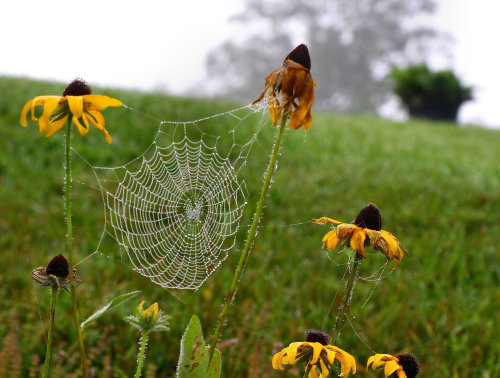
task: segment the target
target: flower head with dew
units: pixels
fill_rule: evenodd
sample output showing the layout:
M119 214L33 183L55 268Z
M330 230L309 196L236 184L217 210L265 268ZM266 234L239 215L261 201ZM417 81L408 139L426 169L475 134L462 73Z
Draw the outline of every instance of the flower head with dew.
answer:
M334 369L334 362L338 361L340 365L340 377L348 377L351 371L354 375L356 372L356 363L354 357L336 346L328 345L328 335L321 331L317 330L308 330L305 342L294 342L274 355L272 359L272 365L275 370L284 370L283 365L294 365L298 363L305 363L305 371L309 371L308 378L327 377Z
M303 126L306 130L311 126L312 122L311 108L314 100L314 86L317 86L310 73L311 63L309 52L306 44L301 44L291 51L285 59L282 66L272 71L265 79L265 87L261 94L253 103L261 101L269 89L268 105L273 126L276 126L284 113L290 120L289 129L297 129Z
M394 356L387 354L376 354L368 359L367 366L367 370L371 366L374 371L376 368L384 366L384 375L387 377L396 372L398 378L413 378L417 376L419 372L419 364L416 356L411 353L405 353L394 357Z
M340 243L349 244L352 249L357 252L364 258L367 258L363 248L369 245L373 248L382 252L390 262L394 258L397 262L393 269L398 267L403 257L403 253L408 254L407 250L402 246L398 239L389 232L382 229L382 221L380 212L378 208L375 204L371 203L360 211L353 224L349 223L345 223L325 217L318 219L313 219L313 223L322 224L327 224L332 223L338 225L323 237L323 249L335 250Z
M81 136L85 135L89 130L90 122L102 131L108 143L112 143L112 139L105 127L105 121L100 111L110 107L117 107L123 105L120 100L106 96L100 95L93 95L90 86L84 81L80 79L76 79L68 85L64 91L63 96L48 95L38 96L26 103L21 112L20 122L22 126L27 126L27 114L31 109L31 119L38 122L40 132L45 133L45 137L50 137L61 129L64 125L68 117L72 116L72 121L77 127ZM35 108L38 106L43 106L43 113L38 119L35 115Z
M142 301L139 305L136 311L135 315L126 316L125 320L141 331L148 332L152 331L155 332L165 331L169 331L169 322L170 316L163 313L159 308L158 304L156 302L145 310L143 308L145 301Z

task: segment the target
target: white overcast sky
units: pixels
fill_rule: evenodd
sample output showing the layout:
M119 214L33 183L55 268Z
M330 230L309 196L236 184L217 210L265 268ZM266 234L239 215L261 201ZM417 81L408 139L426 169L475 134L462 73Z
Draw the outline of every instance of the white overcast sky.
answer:
M0 3L0 75L17 75L68 82L75 77L83 77L89 84L140 89L164 89L171 93L179 94L191 88L205 76L205 54L230 36L240 36L244 29L228 22L229 17L243 9L244 0L184 0L170 1L88 0L84 1L62 0L13 0ZM500 36L500 2L493 0L437 0L439 8L432 22L436 28L450 33L453 37L451 66L437 68L453 68L466 83L475 87L476 100L464 106L460 114L460 121L500 127L500 56L498 40Z

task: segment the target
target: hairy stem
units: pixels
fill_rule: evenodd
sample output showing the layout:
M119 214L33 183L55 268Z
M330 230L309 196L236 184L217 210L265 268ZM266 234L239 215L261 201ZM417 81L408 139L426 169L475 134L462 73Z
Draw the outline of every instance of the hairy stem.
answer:
M225 298L224 304L219 316L215 331L210 343L209 356L209 361L211 361L214 353L216 344L221 332L227 317L230 305L234 298L249 255L251 250L265 201L270 185L273 173L274 173L282 139L286 125L287 113L284 113L276 133L276 137L270 160L267 169L259 200L258 200L252 223L244 247L229 290Z
M65 154L65 205L67 229L67 252L70 271L70 281L72 301L73 317L77 334L81 359L81 364L83 376L84 378L88 378L88 367L84 343L80 326L79 316L77 302L76 291L74 285L73 264L73 251L72 228L71 197L71 184L72 180L71 163L71 127L72 119L70 115L68 118L66 133Z
M59 289L51 286L51 296L50 313L47 343L46 350L45 360L43 374L43 378L49 377L50 365L51 364L52 348L53 335L55 316L55 308L57 300Z
M148 332L146 331L142 331L141 342L141 347L138 359L138 363L137 370L135 376L135 378L140 378L142 370L144 360L148 337Z
M350 308L350 304L355 283L359 264L362 258L361 253L360 255L357 251L355 257L350 267L350 272L345 290L343 303L340 307L335 326L331 333L332 345L336 345L336 342L340 333L340 331L343 326L345 321L344 318L349 311Z

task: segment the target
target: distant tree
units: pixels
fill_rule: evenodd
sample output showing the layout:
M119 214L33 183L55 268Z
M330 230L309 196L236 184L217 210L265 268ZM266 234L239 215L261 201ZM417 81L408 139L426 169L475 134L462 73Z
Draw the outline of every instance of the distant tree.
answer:
M420 64L407 67L403 69L395 67L392 71L392 76L395 85L394 89L396 94L404 105L411 117L425 118L435 120L456 122L458 111L463 103L472 99L472 88L463 85L455 74L451 70L447 70L432 72L425 64Z
M424 44L438 36L434 31L421 27L410 27L411 21L419 16L433 12L435 0L307 0L247 0L245 11L232 19L247 26L249 30L259 28L243 42L228 41L214 49L207 58L210 89L221 96L248 101L262 90L265 75L278 65L289 51L301 42L307 43L311 54L312 64L311 72L317 84L315 105L325 109L333 109L354 112L375 112L379 106L387 101L391 88L388 76L391 65L409 63L417 58L421 61L426 50ZM305 35L304 41L296 39L298 34Z

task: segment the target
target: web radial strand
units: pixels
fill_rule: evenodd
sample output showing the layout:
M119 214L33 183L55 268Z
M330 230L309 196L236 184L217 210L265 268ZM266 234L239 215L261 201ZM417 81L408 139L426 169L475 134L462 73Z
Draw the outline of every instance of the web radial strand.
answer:
M244 182L239 180L230 158L221 156L217 150L217 145L209 146L202 139L194 141L185 136L183 140L161 147L154 143L149 154L143 156L136 170L125 167L125 173L113 191L104 191L105 206L115 238L124 249L136 271L165 288L197 289L226 258L228 251L235 245L235 237L244 208L246 191Z

